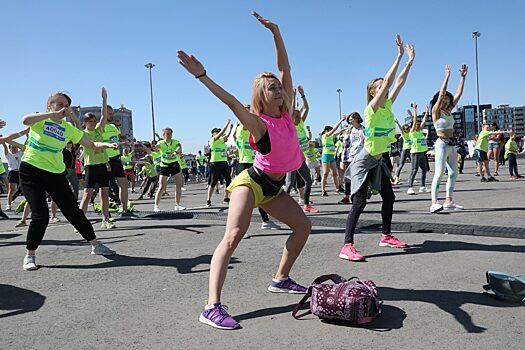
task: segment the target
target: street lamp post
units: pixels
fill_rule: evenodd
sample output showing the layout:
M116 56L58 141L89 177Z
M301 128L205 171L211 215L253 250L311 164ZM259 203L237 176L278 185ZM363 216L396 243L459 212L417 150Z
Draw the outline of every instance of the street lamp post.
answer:
M475 48L476 68L476 80L477 100L477 131L478 135L481 129L480 125L481 117L480 105L479 90L479 85L478 64L478 51L477 38L481 36L481 32L476 31L472 33L472 36L475 40Z
M144 66L149 69L150 90L151 107L152 123L153 141L157 142L156 141L155 126L154 109L153 98L152 79L152 68L156 66L152 63L148 63Z
M339 109L340 115L339 119L343 118L342 117L341 101L341 95L342 91L341 89L337 89L338 96L339 100Z

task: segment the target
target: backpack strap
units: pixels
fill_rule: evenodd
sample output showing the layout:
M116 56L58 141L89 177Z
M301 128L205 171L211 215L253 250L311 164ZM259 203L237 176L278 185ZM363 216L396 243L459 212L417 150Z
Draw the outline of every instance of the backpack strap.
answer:
M298 315L297 314L302 307L311 296L312 288L311 286L310 286L307 291L307 292L303 298L301 300L295 307L292 313L292 315L295 319L299 319L299 318L307 315L311 313L311 310L309 309L303 313Z
M323 275L316 278L312 283L312 285L320 284L328 280L330 280L334 282L336 284L341 283L346 281L347 280L337 274L330 274L326 275Z

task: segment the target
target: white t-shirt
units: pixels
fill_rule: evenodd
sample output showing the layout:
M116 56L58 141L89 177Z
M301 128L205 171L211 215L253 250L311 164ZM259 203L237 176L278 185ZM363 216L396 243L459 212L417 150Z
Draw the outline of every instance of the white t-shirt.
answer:
M19 151L13 154L9 153L6 156L7 161L8 165L8 170L11 171L15 170L19 170L20 165L23 152Z

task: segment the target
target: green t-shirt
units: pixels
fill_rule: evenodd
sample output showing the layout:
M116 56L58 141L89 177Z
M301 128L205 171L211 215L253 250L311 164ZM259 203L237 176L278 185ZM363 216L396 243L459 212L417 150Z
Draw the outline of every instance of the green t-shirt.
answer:
M239 158L239 163L248 164L253 164L254 160L253 151L249 141L250 136L250 132L239 125L236 131L236 146L238 150Z
M103 133L103 142L112 143L119 143L119 139L120 133L119 129L114 125L109 123L106 123ZM109 148L105 150L105 152L109 158L115 157L120 155L120 150L118 149L113 149Z
M150 154L153 160L153 165L158 166L160 166L161 160L161 152L159 151L151 151Z
M491 133L490 131L483 130L479 133L478 138L478 139L475 146L476 149L481 150L485 152L488 152L488 139Z
M519 150L517 143L516 144L515 140L510 139L506 142L505 147L505 151L504 158L507 159L509 154L513 154L518 150Z
M411 131L410 133L411 149L411 153L419 153L428 151L427 140L424 134L420 131Z
M305 128L303 120L301 119L299 123L300 124L295 125L300 147L305 157L309 147L309 140L307 134L307 132Z
M170 143L167 143L165 139L158 142L157 147L161 155L161 162L160 167L168 167L168 165L173 163L178 162L178 154L174 154L177 150L177 146L181 144L177 139L172 139Z
M182 155L180 155L178 159L179 164L181 169L186 169L188 167L185 157Z
M140 173L140 174L144 173L148 176L146 177L155 177L159 174L158 173L154 165L150 163L145 163Z
M338 140L335 145L336 149L336 153L335 153L339 158L343 150L343 144L341 140Z
M105 150L99 151L101 150L95 150L88 148L84 147L84 165L93 165L104 164L108 162L109 158ZM103 132L101 128L99 123L94 130L90 131L85 128L84 133L92 142L103 142Z
M313 162L317 160L317 150L314 145L311 147L309 146L304 154L307 161L309 162Z
M227 146L222 136L219 139L214 141L212 137L209 141L209 145L211 149L211 157L210 162L214 163L215 162L227 161Z
M73 143L77 144L84 135L83 131L76 128L69 122L62 120L58 123L54 122L51 118L47 118L30 126L29 136L23 156L21 160L40 169L53 173L62 173L66 170L63 160L62 150L70 139Z
M196 158L196 160L198 164L198 166L203 166L205 165L205 161L207 157L202 155L197 155Z
M126 170L130 171L133 169L132 160L132 154L130 153L127 154L129 155L122 154L121 158L120 158L123 165L124 170Z
M380 107L374 112L370 104L366 107L364 112L365 118L365 138L364 145L365 149L372 157L389 151L392 143L396 141L395 134L395 125L394 116L391 109L392 105L391 99L387 99L384 107Z
M325 155L335 155L335 151L334 136L328 136L325 134L323 134L321 139L322 141L322 154Z
M4 174L6 172L5 167L2 161L0 161L0 174Z
M402 133L403 145L403 150L410 150L411 148L411 142L409 133Z

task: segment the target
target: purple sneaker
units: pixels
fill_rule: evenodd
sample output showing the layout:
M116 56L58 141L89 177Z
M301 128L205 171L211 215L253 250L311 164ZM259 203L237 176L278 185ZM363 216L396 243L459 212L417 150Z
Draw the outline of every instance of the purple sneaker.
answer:
M230 330L238 328L240 326L238 322L232 317L228 314L227 310L227 306L223 305L220 302L213 305L213 308L209 309L205 309L199 317L199 321L203 323L219 329Z
M295 281L288 277L286 280L280 281L272 280L271 284L268 288L269 291L275 293L282 293L301 294L305 294L307 290L305 287L295 282Z

